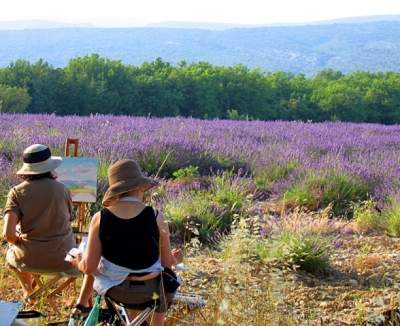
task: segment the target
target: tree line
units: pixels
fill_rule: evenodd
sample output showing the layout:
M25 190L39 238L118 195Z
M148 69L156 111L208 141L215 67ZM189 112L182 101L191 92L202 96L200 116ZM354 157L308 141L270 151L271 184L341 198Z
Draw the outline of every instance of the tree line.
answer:
M183 61L175 66L160 59L140 65L126 65L119 61L93 55L71 59L65 68L56 68L41 60L33 63L23 60L18 60L6 67L0 69L0 112L55 113L61 115L118 114L144 116L179 116L201 118L281 120L291 120L375 122L389 124L400 123L400 73L390 72L375 73L360 71L347 74L332 70L324 70L311 77L300 74L280 72L269 73L256 69L250 69L242 65L232 66L217 66L204 62L189 64Z

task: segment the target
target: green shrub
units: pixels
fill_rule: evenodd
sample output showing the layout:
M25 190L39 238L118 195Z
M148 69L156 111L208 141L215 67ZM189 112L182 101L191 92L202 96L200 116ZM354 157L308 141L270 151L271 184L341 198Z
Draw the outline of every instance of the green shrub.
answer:
M366 232L382 230L385 228L385 222L383 218L375 208L375 202L371 199L369 199L356 205L354 209L354 218L357 226L360 231Z
M205 241L214 234L218 232L222 233L230 229L233 220L243 212L247 205L245 186L239 182L239 178L233 178L227 173L213 177L212 185L209 190L194 190L189 192L183 193L179 196L167 202L164 208L166 216L170 222L172 228L180 238L188 239L193 236L199 236L200 240Z
M344 173L334 172L326 175L320 175L309 173L301 184L295 185L284 193L284 197L285 203L289 205L299 205L304 206L311 210L316 210L327 207L330 204L332 204L332 210L335 215L339 216L352 217L353 213L353 203L367 199L369 188L367 184L359 178L355 176L351 176Z
M207 194L203 192L192 192L181 196L176 200L168 202L164 208L164 212L171 225L171 228L175 235L182 239L188 240L194 236L199 237L201 241L207 241L215 232L224 230L229 226L224 223L223 217L219 216L218 215L213 208L212 204L209 200Z
M286 265L297 266L305 271L312 272L321 271L325 269L329 266L330 246L330 242L327 238L315 233L303 234L285 231L272 243L271 255L281 263Z
M249 115L240 114L238 110L232 109L228 109L227 112L227 118L231 120L247 120L245 121L251 120L251 116L250 118Z
M197 166L189 165L189 166L179 169L173 173L173 177L177 179L190 178L195 178L200 176L199 169Z
M398 237L400 236L400 203L393 201L392 202L389 207L384 210L382 214L386 232L391 236Z
M216 204L225 209L231 211L238 211L242 209L247 201L247 194L246 185L249 183L243 178L237 178L233 177L230 173L224 173L214 177L213 182L211 189L211 193L210 200L213 200Z
M288 176L297 166L297 162L287 162L289 163L278 165L273 165L261 168L256 169L254 175L254 181L257 187L258 188L265 189L271 186L275 182L280 180Z

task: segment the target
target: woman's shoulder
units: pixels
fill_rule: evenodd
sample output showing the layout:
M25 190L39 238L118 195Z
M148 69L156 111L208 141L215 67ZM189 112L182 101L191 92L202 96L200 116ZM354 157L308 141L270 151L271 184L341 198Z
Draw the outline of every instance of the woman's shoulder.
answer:
M28 187L29 187L29 183L26 181L22 181L22 182L12 187L9 192L11 193L12 192L19 192Z
M157 208L150 205L146 205L142 212L148 214L149 214L155 218L157 218L159 215L160 214L158 209Z

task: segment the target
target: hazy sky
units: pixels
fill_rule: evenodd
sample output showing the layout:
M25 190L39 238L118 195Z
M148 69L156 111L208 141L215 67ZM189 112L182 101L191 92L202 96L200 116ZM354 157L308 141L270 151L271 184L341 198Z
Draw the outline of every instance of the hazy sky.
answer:
M284 22L303 22L345 17L375 15L400 14L400 0L185 0L33 0L0 0L0 21L25 20L51 20L72 23L88 23L106 26L123 26L165 21L220 22L230 23L257 24Z

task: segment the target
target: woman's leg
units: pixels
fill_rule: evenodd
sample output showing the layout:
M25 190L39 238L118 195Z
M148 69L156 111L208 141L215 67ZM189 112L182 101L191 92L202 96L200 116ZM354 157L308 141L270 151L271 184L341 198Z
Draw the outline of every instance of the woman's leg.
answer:
M166 313L161 313L155 312L153 317L152 319L151 326L164 326L164 324Z
M151 326L164 326L164 324L166 313L160 313L156 312L150 316L148 320ZM141 312L139 312L136 310L128 310L128 315L131 321L132 320Z
M81 305L84 307L88 307L91 305L93 290L94 277L91 275L85 275L83 279L83 281L82 285L78 299L77 305Z
M24 297L28 296L32 293L34 288L36 284L32 274L29 272L25 272L20 270L18 265L15 259L15 256L13 251L13 247L9 247L6 254L6 258L7 266L12 269L15 273L23 289L23 293Z
M17 270L13 268L13 269L17 275L23 289L23 293L24 297L26 297L30 295L33 292L35 283L32 274L28 272L24 272Z

